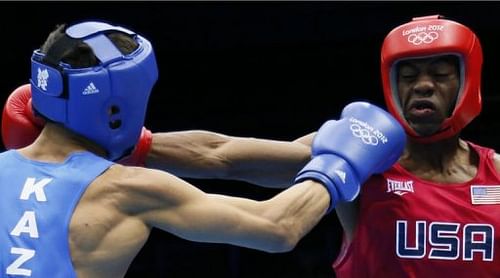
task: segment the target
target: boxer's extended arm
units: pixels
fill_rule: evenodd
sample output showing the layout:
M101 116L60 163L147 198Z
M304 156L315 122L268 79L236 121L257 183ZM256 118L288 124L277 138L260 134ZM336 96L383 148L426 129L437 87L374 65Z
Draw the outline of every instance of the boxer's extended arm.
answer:
M401 126L388 113L377 107L366 103L354 103L344 108L340 121L329 121L322 126L315 137L312 147L313 158L299 173L295 179L298 183L267 201L255 201L233 197L207 194L174 176L158 171L136 168L137 173L128 176L137 182L142 181L147 184L128 190L132 196L125 210L135 215L141 215L141 219L149 225L163 229L190 240L207 242L228 243L270 252L289 251L319 221L326 211L332 210L338 203L353 200L359 192L360 185L372 174L384 171L394 163L403 151L406 136ZM361 133L362 128L367 130Z
M121 189L116 202L122 212L133 217L137 217L149 226L156 227L188 240L194 241L216 243L226 243L260 250L268 252L283 252L291 250L297 243L323 216L329 203L329 196L324 186L313 181L306 181L296 185L284 191L267 201L256 201L235 197L207 194L186 182L174 176L161 171L143 168L116 166L114 171L121 167Z
M159 169L165 170L178 176L194 178L211 178L239 180L270 187L286 187L293 184L293 179L298 170L310 159L310 148L298 142L289 142L263 139L228 136L208 131L182 131L180 132L154 133L152 147L146 159L146 166Z

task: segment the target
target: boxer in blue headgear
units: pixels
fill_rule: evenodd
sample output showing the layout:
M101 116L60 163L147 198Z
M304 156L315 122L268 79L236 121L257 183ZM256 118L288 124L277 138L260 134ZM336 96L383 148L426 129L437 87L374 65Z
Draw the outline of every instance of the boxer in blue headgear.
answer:
M157 66L153 49L149 41L127 29L101 22L89 21L71 26L65 30L65 34L56 40L48 50L41 49L35 50L32 56L32 67L31 88L33 96L33 108L47 119L61 124L72 131L89 139L106 150L108 159L115 160L129 153L138 141L144 121L148 98L158 76ZM63 58L67 49L82 49L86 44L98 59L93 63L71 63ZM137 47L129 53L123 53L106 34L112 32L119 32L132 38Z
M297 176L297 184L268 200L258 201L206 193L169 173L140 167L128 167L108 161L126 154L141 130L147 98L156 77L156 67L150 45L142 38L125 29L101 23L88 22L66 28L61 27L52 33L40 50L33 55L32 89L35 108L49 120L42 128L40 135L29 146L0 153L0 211L5 212L0 219L0 272L8 277L24 276L37 277L123 277L132 261L148 238L152 228L162 229L185 239L201 242L226 243L271 252L289 251L324 215L342 201L349 201L358 193L360 183L370 175L393 163L398 149L402 151L404 132L396 120L383 110L367 103L354 103L345 108L339 121L328 121L318 132L312 147L313 160ZM238 157L248 154L248 140L243 140ZM265 153L264 163L271 164L277 154ZM246 166L254 170L256 163L251 154ZM260 149L269 142L255 142L253 149ZM284 167L265 167L275 172L281 174ZM186 155L191 161L201 158L192 152ZM361 126L367 136L360 136ZM274 151L284 144L277 142ZM221 141L208 141L217 146ZM234 151L235 145L225 147Z

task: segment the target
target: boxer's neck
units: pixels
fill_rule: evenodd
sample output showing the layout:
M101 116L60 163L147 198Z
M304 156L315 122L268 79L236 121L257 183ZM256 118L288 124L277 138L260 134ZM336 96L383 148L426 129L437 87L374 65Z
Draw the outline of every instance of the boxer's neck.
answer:
M104 157L105 155L105 151L97 145L83 137L76 134L58 124L48 122L34 143L25 148L19 150L22 154L31 159L52 162L61 162L65 160L67 156L74 152L88 151Z

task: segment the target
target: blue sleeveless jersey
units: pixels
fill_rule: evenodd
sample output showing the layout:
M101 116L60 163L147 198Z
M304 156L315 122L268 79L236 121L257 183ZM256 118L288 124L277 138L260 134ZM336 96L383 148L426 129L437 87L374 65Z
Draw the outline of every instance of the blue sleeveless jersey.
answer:
M108 161L89 152L78 152L71 155L62 163L48 163L29 160L20 155L16 150L0 153L0 272L0 277L41 277L61 278L76 277L71 260L68 238L69 224L75 207L88 186L93 180L111 166L112 162Z

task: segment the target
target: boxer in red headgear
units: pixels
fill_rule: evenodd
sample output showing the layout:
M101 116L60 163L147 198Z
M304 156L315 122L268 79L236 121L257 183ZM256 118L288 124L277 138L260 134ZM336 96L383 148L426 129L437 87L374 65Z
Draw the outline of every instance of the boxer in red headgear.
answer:
M396 28L387 35L382 48L381 67L384 96L389 110L405 128L409 135L421 142L433 142L450 137L458 133L481 112L481 98L480 91L481 81L482 49L478 38L470 29L463 25L453 21L443 19L438 16L419 17L410 22ZM429 57L449 54L457 57L459 63L460 87L453 111L446 120L442 122L439 131L429 136L423 136L413 129L410 122L403 116L397 85L397 72L398 66L404 59L423 57Z
M482 52L479 40L471 30L462 24L436 16L418 17L392 30L384 40L381 55L381 68L385 99L388 109L405 128L408 138L404 153L393 167L381 175L373 176L362 188L358 204L346 204L336 209L345 231L343 246L340 255L333 265L338 277L435 277L448 276L463 277L473 273L478 277L500 277L500 193L500 157L491 149L479 146L459 138L459 132L481 112L480 82L481 77Z

